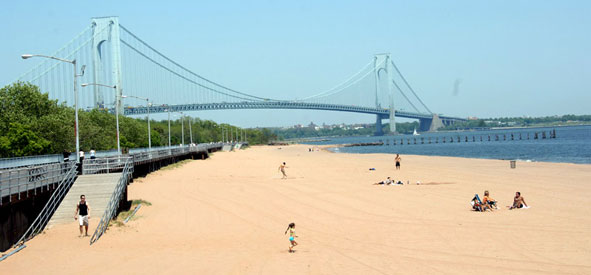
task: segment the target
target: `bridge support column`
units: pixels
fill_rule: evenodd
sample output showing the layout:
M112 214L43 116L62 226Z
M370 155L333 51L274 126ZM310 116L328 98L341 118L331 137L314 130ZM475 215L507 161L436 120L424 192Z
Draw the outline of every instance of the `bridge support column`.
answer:
M382 128L382 119L380 115L377 115L376 123L375 125L376 127L374 135L377 136L383 136L384 134Z
M118 17L101 17L99 18L92 18L93 34L92 42L93 48L93 79L94 83L102 84L116 87L115 104L121 114L123 114L123 109L121 103L122 86L121 83L121 62L120 37ZM105 104L102 91L106 88L94 85L95 108L103 108ZM106 61L102 59L107 56L111 58L110 62L111 68L106 72L104 72L103 63ZM109 45L108 54L106 49L105 45ZM108 93L113 91L109 88Z
M386 96L387 104L389 108L389 117L388 117L390 125L389 129L390 133L396 133L395 112L393 88L393 72L390 66L391 61L389 53L384 53L382 54L376 54L374 58L374 65L375 87L375 100L376 108L381 108L380 100L379 99L379 95L386 91ZM381 128L376 130L376 135L383 135ZM381 126L381 118L379 114L377 120Z
M426 119L419 119L419 131L425 132L429 131L430 132L436 131L437 129L442 127L444 126L443 122L439 117L437 114L434 114L432 118Z

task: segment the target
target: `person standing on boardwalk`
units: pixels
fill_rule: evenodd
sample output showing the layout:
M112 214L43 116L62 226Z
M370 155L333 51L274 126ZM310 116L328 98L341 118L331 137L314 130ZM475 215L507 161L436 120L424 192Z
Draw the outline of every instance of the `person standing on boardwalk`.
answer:
M74 217L76 221L76 218L79 222L80 237L84 236L88 236L88 230L89 222L88 220L90 216L90 207L86 201L85 199L85 195L81 195L80 197L80 201L77 205L75 214ZM85 229L85 232L83 236L83 233L83 225Z
M295 241L296 236L297 237L298 237L295 233L295 223L290 223L288 226L288 227L284 234L287 234L288 230L290 234L289 237L290 244L289 248L289 252L292 253L296 251L292 248L299 244Z
M396 154L395 160L396 170L400 170L401 158L399 155L400 154Z
M284 161L279 167L279 172L280 170L283 176L282 175L282 179L287 179L287 174L286 176L285 168L287 168L286 164Z

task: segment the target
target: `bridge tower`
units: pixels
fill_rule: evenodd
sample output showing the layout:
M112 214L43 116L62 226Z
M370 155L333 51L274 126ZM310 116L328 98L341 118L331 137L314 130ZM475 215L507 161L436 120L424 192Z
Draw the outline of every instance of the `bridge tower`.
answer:
M94 74L93 79L94 83L112 86L116 86L115 106L122 115L123 111L121 100L122 91L121 84L121 58L120 33L118 17L98 17L92 19L93 39L92 37L93 69ZM106 89L99 86L93 86L94 90L94 100L95 108L104 108L105 104L102 90ZM102 79L107 74L103 68L107 62L110 64L110 79ZM105 49L107 44L110 49ZM109 56L111 60L107 60ZM108 92L112 92L110 89Z
M375 91L375 96L376 108L382 108L379 99L379 94L383 94L382 92L384 81L385 81L387 88L389 115L390 133L396 133L395 114L394 102L393 85L392 80L393 82L392 70L389 65L391 62L389 53L384 53L380 54L376 54L374 58ZM379 136L383 135L382 126L382 119L387 117L377 115L376 122L376 130L375 135Z

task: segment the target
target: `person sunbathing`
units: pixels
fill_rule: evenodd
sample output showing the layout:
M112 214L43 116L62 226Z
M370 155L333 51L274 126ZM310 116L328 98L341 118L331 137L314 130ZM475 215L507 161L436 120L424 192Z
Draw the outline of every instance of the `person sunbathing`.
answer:
M388 185L392 184L392 179L391 181L390 177L387 177L387 179L383 181L372 184L375 185Z
M491 198L488 190L485 190L483 200L482 198L482 202L485 206L485 211L487 207L489 209L492 211L494 209L498 209L497 205L497 201Z
M521 195L520 192L516 192L516 196L515 194L513 205L508 209L512 210L511 209L519 208L528 207L524 199Z

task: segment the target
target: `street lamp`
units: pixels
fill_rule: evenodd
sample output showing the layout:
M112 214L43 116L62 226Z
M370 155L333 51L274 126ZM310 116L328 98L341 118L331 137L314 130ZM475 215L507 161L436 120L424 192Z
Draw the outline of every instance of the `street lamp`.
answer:
M181 130L182 134L182 146L184 146L184 116L183 112L180 112L181 116L182 132Z
M189 122L190 138L190 145L194 144L193 143L192 134L192 119L189 115Z
M170 109L168 109L164 110L168 112L168 146L171 147L171 135L170 118Z
M83 76L84 74L85 65L82 66L81 74L79 75L77 73L77 64L75 59L71 60L59 58L57 57L44 55L34 54L24 54L20 56L23 59L28 59L32 57L40 57L52 59L68 63L73 64L74 68L74 76L73 80L74 84L75 108L75 128L76 150L76 162L80 164L80 158L79 151L80 153L79 143L78 110L78 96L77 77L79 76Z
M130 95L122 95L121 98L134 98L142 100L146 100L147 104L147 111L148 129L149 147L150 150L151 148L151 133L150 120L149 115L150 117L150 107L151 105L148 98L146 98Z
M116 95L116 101L115 105L116 119L116 131L117 145L117 149L118 155L121 155L120 140L119 120L119 109L117 97L118 97L117 92ZM111 86L109 85L102 84L96 83L85 83L81 84L82 87L93 86L100 86L105 87L112 88L116 90L116 85Z

